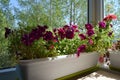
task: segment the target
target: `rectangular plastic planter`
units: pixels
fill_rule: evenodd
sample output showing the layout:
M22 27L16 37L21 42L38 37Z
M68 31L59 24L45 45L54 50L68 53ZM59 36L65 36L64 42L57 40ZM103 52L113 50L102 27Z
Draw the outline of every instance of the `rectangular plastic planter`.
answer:
M115 52L111 52L110 55L110 59L111 65L110 66L115 68L119 68L120 70L120 51L113 51Z
M97 65L97 61L98 61L99 54L95 52L91 52L93 53L81 53L80 57L74 56L76 55L62 58L58 58L51 60L47 59L31 60L20 61L20 64L19 64L21 71L23 79L24 80L53 80L67 75L80 71L84 70Z

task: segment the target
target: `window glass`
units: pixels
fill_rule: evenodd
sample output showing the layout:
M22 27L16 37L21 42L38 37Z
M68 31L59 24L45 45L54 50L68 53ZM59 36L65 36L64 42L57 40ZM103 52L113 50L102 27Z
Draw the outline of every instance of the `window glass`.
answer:
M113 27L115 34L115 38L116 40L119 39L120 33L120 16L119 11L120 13L120 6L119 8L120 2L120 0L104 0L104 16L105 16L109 14L115 14L117 16L117 20L113 21L112 24L113 22Z

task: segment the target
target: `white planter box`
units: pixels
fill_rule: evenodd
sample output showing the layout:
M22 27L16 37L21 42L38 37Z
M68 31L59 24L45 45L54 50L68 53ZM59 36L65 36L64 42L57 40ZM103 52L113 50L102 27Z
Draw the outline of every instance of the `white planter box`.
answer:
M110 53L110 58L111 66L116 68L120 68L120 51L115 51Z
M81 53L80 57L79 58L75 56L71 56L67 57L64 56L64 58L58 58L57 60L57 58L53 60L45 59L47 60L41 59L43 60L39 59L40 60L21 61L20 64L21 69L22 73L24 79L22 80L53 80L57 78L58 78L74 73L79 71L84 70L97 65L97 63L99 55L99 54L95 52L93 53Z

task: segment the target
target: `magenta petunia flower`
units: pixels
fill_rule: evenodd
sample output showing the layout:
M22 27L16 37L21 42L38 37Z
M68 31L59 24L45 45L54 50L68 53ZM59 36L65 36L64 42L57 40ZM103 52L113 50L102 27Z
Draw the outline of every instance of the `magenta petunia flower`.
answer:
M74 30L71 28L70 28L65 32L66 36L67 39L71 39L74 38Z
M91 35L95 34L93 29L89 29L88 31L87 29L87 35L89 36L93 36Z
M81 52L84 52L86 48L86 45L80 45L77 50L77 57L79 57Z
M53 33L50 31L46 31L46 32L43 37L44 40L48 41L53 40L54 36L53 38Z
M100 21L102 22L99 22L99 27L102 28L106 28L106 23L104 21Z
M86 38L87 37L83 34L79 34L79 38L80 36L81 40L85 40Z
M93 26L92 25L88 23L89 24L85 24L85 28L88 29L86 30L93 29Z

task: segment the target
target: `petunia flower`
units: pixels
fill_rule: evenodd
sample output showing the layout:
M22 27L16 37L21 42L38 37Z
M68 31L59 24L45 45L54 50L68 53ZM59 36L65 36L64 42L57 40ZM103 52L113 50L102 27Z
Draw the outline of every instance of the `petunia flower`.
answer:
M86 30L93 29L93 26L92 25L88 23L89 24L85 24L85 28L88 29Z
M87 37L83 34L79 34L79 38L80 36L81 40L85 40L86 38Z
M67 39L73 39L74 37L74 30L71 28L69 28L65 33Z
M106 28L106 23L104 21L100 21L102 22L99 22L99 27L102 28Z
M77 50L77 57L79 57L81 52L84 52L86 48L86 45L80 45Z
M87 35L89 36L93 36L91 35L95 34L93 29L89 29L88 31L87 29Z
M110 21L118 18L116 17L118 16L111 14L109 15L108 15L102 20L105 21Z
M43 37L44 40L48 41L53 40L54 36L53 38L53 33L50 31L46 31L46 32Z
M65 32L63 28L59 28L58 30L58 34L62 40L63 39L64 39L66 35L65 36Z

